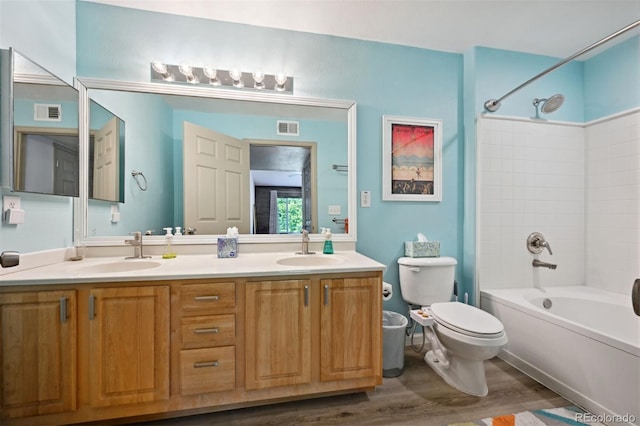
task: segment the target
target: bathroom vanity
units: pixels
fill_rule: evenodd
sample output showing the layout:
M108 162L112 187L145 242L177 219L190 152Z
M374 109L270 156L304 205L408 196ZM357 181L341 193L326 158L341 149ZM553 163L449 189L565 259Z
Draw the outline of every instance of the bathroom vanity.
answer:
M172 259L124 260L120 258L88 258L79 262L68 261L3 275L0 290L2 349L2 424L63 424L140 416L150 419L229 409L323 395L370 390L381 383L382 361L381 287L384 266L355 252L341 252L334 255L295 256L290 253L251 253L232 259L219 259L212 255L187 255Z

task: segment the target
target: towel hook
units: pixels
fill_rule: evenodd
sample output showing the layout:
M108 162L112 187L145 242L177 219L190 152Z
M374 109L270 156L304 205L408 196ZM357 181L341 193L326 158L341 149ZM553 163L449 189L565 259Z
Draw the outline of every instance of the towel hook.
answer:
M143 173L139 171L132 170L131 174L134 178L135 181L138 186L142 191L146 191L148 186L146 177L145 177ZM141 185L139 178L138 180L138 176L141 176L144 181L144 185L145 186Z

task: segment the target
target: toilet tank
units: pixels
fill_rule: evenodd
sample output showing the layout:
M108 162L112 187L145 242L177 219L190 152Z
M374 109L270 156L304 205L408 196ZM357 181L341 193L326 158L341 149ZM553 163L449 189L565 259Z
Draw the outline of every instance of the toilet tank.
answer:
M431 257L419 258L403 257L398 259L400 287L403 299L407 302L415 305L426 306L438 302L447 302L452 300L455 275L456 259L451 257Z

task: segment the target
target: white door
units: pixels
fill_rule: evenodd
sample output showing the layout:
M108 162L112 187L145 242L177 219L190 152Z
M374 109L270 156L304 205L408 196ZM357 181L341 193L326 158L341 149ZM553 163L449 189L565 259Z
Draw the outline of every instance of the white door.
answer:
M119 129L117 117L113 117L97 132L94 138L94 156L93 179L93 198L104 200L119 201L119 176L118 172L119 166Z
M188 122L184 122L184 181L183 185L184 207L184 227L195 227L198 234L225 234L228 227L237 227L240 233L249 234L249 144L243 141Z

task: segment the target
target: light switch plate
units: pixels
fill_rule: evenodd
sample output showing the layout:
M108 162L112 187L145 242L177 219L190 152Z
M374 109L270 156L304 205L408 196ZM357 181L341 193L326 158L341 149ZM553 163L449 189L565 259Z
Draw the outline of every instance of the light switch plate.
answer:
M360 203L361 207L366 208L371 207L371 196L370 191L361 191L360 196Z

